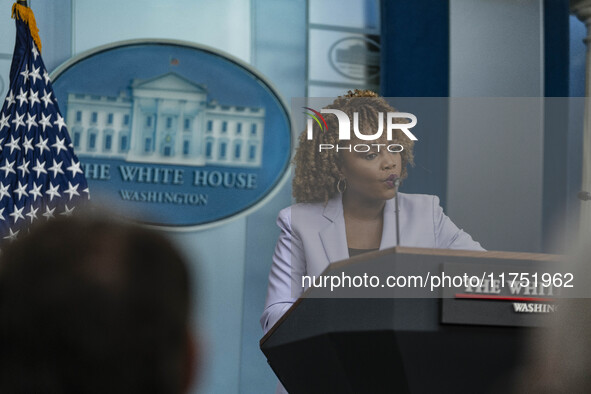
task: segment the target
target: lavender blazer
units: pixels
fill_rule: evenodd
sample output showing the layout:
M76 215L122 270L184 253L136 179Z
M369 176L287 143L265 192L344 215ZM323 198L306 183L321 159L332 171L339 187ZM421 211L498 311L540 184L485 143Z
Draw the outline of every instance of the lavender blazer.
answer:
M302 275L320 275L330 263L349 258L341 196L340 193L326 204L318 203L295 204L280 211L276 222L281 231L276 247L269 277L268 291L264 311L260 321L265 333L271 328L303 292L300 284ZM438 197L431 195L399 193L399 208L400 242L401 246L451 249L484 250L479 243L473 240L470 235L457 227L443 212ZM396 246L395 199L386 201L380 250ZM294 284L292 293L292 280Z

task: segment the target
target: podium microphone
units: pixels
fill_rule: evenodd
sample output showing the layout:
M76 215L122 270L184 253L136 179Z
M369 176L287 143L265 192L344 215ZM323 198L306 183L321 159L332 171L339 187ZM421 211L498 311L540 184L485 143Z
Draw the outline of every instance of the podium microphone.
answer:
M582 201L587 201L591 200L591 193L589 192L584 191L580 191L577 195L578 198Z
M398 193L398 189L401 182L401 181L400 177L396 176L394 181L395 191L396 191L395 198L395 210L396 218L395 216L396 224L396 246L400 246L400 235L399 216L399 212Z

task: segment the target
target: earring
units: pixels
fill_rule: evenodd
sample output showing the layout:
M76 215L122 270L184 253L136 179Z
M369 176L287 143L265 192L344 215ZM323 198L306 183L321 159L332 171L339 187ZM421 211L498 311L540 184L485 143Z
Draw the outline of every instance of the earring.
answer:
M339 193L343 194L347 187L346 179L344 178L340 178L337 183L337 189L339 192Z

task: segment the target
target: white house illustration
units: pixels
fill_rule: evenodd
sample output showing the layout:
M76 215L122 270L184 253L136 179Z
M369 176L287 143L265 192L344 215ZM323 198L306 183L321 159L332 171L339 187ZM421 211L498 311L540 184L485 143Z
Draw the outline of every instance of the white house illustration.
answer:
M136 79L131 82L131 98L123 92L117 97L112 97L83 94L68 94L66 121L70 131L75 150L78 155L122 159L127 161L199 166L206 165L221 165L241 167L260 167L262 163L263 138L265 114L264 108L221 105L212 100L208 100L206 87L195 83L175 73L171 72L150 79L142 80Z

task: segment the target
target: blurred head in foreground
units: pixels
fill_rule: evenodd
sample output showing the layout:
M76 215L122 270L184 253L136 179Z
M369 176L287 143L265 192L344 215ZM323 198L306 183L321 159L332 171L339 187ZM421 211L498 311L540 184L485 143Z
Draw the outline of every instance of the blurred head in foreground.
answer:
M188 273L184 262L171 243L159 234L134 225L111 221L102 216L85 214L68 218L52 220L35 228L27 235L8 245L4 245L0 261L0 393L181 393L187 391L192 379L195 355L189 328L189 307L190 293Z
M516 373L514 393L568 394L591 392L591 251L591 247L586 240L581 243L582 247L571 246L569 250L576 250L575 255L566 255L565 263L556 267L556 272L563 273L572 273L573 280L569 284L573 286L570 290L573 297L559 299L554 302L557 306L557 310L551 317L551 327L535 330L530 336L528 346L523 357L521 368Z

